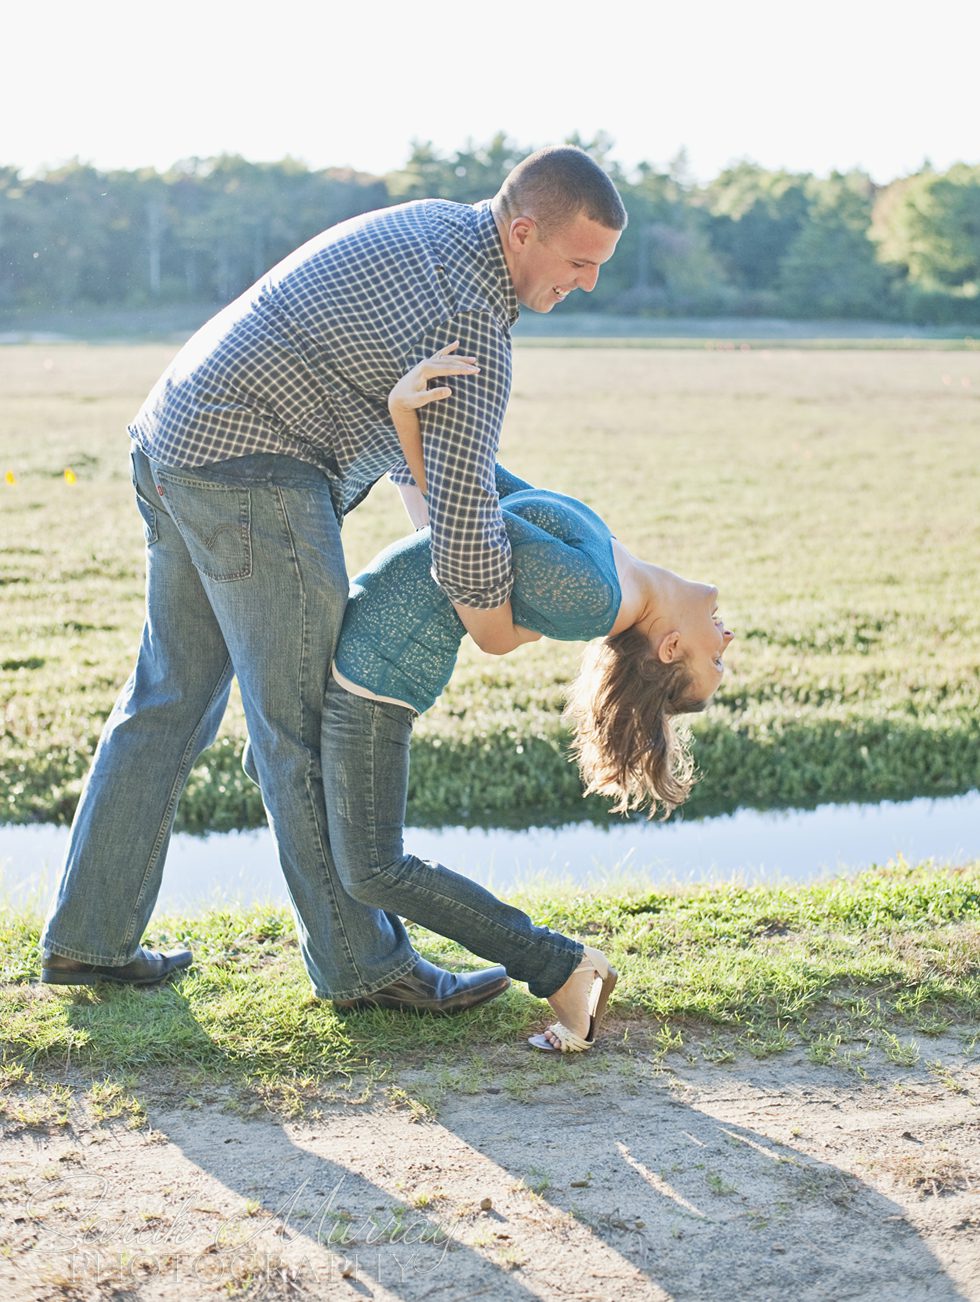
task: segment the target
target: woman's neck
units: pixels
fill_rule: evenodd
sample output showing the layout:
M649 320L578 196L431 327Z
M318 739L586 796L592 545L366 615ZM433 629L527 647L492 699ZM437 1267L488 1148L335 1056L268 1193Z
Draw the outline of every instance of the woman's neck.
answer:
M672 585L678 578L672 572L634 557L621 543L613 539L613 551L621 592L620 608L609 634L614 635L638 625L649 633L656 619L663 613Z

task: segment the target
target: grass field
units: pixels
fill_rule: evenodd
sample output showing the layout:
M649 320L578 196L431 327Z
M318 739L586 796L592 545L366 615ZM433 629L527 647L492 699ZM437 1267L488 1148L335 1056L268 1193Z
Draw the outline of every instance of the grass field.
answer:
M666 1053L694 1040L706 1056L722 1062L742 1049L760 1057L802 1044L814 1062L828 1063L874 1047L889 1056L909 1051L908 1034L931 1036L953 1031L975 1049L980 1001L980 864L947 870L897 864L858 876L810 886L701 888L670 891L592 894L540 889L514 897L537 921L601 947L621 974L609 1015ZM261 1084L284 1100L303 1080L316 1088L363 1071L381 1074L413 1048L453 1055L487 1041L516 1044L542 1017L543 1004L520 986L466 1018L414 1018L380 1009L349 1016L313 996L300 959L292 920L284 909L219 909L193 918L166 917L156 921L148 943L192 948L195 967L175 985L153 992L107 987L56 990L35 984L39 919L22 912L0 919L0 1120L3 1088L30 1069L56 1067L67 1060L86 1070L152 1071ZM452 968L471 965L471 956L451 942L415 926L412 940L429 959Z
M585 497L637 554L721 586L721 609L737 635L718 702L694 726L702 778L690 805L692 812L744 804L769 805L958 792L980 782L977 718L980 627L975 583L980 530L980 351L764 348L560 347L536 340L516 347L514 391L500 459L530 481ZM128 671L138 642L142 597L142 536L128 481L126 423L173 350L168 346L15 345L0 349L0 692L4 710L0 755L0 819L69 818L103 718ZM558 718L562 688L575 668L578 647L540 642L502 660L487 658L468 645L445 700L417 727L411 818L417 822L566 816L582 810L575 773L564 758ZM244 725L232 708L220 739L193 774L181 811L185 827L230 826L261 819L260 803L237 769ZM407 525L393 491L382 484L344 526L351 573Z

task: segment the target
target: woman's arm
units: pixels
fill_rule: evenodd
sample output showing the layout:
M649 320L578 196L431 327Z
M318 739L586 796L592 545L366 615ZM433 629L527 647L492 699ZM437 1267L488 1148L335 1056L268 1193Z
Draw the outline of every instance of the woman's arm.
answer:
M402 501L413 527L417 530L425 528L429 524L427 499L414 483L396 484Z
M470 636L485 653L496 655L507 654L520 645L538 640L542 637L541 633L514 622L511 605L509 601L504 606L487 610L464 606L454 602L453 607Z

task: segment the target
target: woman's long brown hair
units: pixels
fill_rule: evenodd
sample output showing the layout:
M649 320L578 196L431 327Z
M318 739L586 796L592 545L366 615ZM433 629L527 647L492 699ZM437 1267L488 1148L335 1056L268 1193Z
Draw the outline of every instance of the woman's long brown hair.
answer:
M625 813L649 801L651 818L660 806L664 818L687 799L696 777L689 736L674 727L673 716L701 711L708 703L693 696L691 676L683 660L664 664L652 651L647 636L635 627L592 643L587 647L579 673L570 688L564 716L573 731L572 750L585 784L585 794L597 793L617 799L611 812Z

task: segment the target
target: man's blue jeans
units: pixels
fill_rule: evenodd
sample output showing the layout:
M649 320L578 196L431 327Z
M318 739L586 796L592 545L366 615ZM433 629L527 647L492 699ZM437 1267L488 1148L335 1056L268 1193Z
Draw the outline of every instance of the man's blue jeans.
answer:
M404 853L402 836L406 809L411 734L416 712L410 708L369 699L348 692L331 678L326 689L322 751L330 843L339 876L346 890L365 906L394 909L401 915L459 943L477 955L504 965L510 977L527 983L532 994L546 998L563 985L582 958L583 945L546 927L535 925L526 913L501 901L477 883L442 866Z
M348 581L329 481L318 469L290 457L258 454L191 469L160 467L133 447L133 478L147 543L146 618L136 666L105 726L73 823L62 880L42 941L44 949L84 962L121 966L133 957L155 905L179 796L197 756L213 741L224 712L233 675L238 678L255 764L297 921L303 957L318 996L349 999L378 989L410 971L418 960L399 917L355 901L341 886L329 850L320 756L323 692L347 598Z

